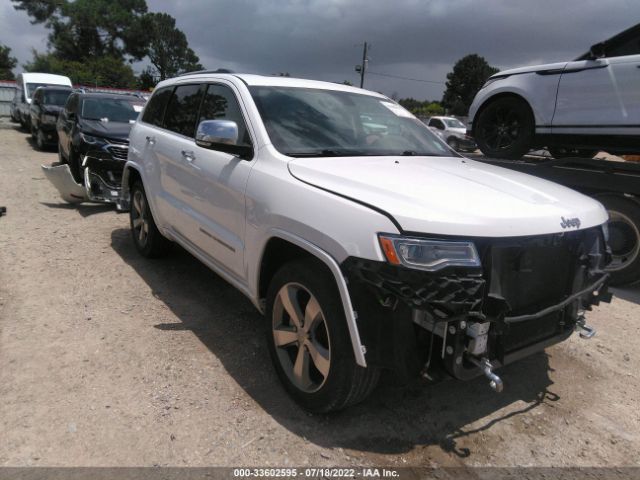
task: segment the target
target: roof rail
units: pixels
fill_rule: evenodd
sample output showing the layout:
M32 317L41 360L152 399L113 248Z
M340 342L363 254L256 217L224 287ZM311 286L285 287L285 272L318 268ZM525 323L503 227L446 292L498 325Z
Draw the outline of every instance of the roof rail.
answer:
M220 68L221 69L211 70L202 70L198 71L186 72L178 76L183 76L197 74L203 74L216 73L229 74L234 73L234 72L228 69L224 69Z

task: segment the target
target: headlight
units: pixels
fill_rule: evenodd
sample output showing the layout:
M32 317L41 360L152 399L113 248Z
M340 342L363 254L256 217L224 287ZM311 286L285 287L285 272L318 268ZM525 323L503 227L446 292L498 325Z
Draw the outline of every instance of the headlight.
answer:
M390 235L380 235L379 239L381 247L389 263L397 265L403 265L411 268L429 271L436 271L450 266L473 267L481 267L481 262L473 242L431 240Z
M501 76L499 77L494 77L487 79L487 80L483 85L481 88L482 89L486 88L488 86L496 81L506 78L508 77L506 76Z
M98 137L96 137L80 132L80 136L83 141L88 144L92 144L105 143L105 142L102 138Z

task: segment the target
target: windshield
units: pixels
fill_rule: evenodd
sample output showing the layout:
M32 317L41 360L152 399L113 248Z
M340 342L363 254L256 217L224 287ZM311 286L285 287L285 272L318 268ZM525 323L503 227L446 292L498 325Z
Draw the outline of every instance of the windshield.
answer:
M271 140L276 149L285 155L296 156L402 155L450 156L451 152L414 116L396 103L380 97L340 91L286 87L255 86L250 89Z
M27 83L26 86L27 90L26 94L27 93L26 97L30 99L37 88L47 86L49 85L45 83Z
M44 94L43 104L48 105L63 106L65 103L71 92L71 90L47 90Z
M464 124L460 121L457 119L444 119L444 121L448 127L453 128L466 128Z
M125 98L121 99L107 98L87 98L83 100L81 112L81 117L88 120L96 120L106 122L121 122L126 123L135 121L143 106L140 102Z

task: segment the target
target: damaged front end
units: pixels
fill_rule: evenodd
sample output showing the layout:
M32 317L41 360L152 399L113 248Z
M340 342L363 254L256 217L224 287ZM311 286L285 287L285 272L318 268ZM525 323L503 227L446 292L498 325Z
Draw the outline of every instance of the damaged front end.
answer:
M502 382L493 370L564 340L577 330L583 338L590 338L596 332L585 324L584 312L601 301L609 302L612 296L607 290L608 275L603 270L609 259L603 229L596 227L590 229L540 236L495 239L481 238L472 239L480 261L478 265L465 267L451 266L434 271L428 271L351 257L343 263L342 268L348 280L353 304L358 313L358 325L362 340L367 348L367 363L394 370L397 378L408 379L419 372L427 379L437 379L444 373L464 381L485 373L495 391L502 391Z
M68 164L55 163L49 166L41 165L42 169L45 175L59 192L63 200L69 203L93 202L115 204L118 208L118 201L120 193L122 176L127 157L128 145L124 144L110 145L98 150L90 150L81 156L80 174L82 183L76 182Z

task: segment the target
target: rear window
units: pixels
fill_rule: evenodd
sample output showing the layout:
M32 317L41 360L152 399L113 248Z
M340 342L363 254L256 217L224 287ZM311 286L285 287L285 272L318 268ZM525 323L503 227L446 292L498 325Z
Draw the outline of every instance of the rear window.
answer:
M168 101L171 96L173 88L168 86L168 88L164 88L157 91L153 94L146 107L143 114L142 121L149 124L162 127L164 112Z
M71 93L71 90L49 90L44 92L43 104L48 105L63 106L66 102L68 98Z
M167 106L164 118L164 128L175 132L185 136L193 138L194 136L199 109L203 91L202 85L198 84L192 84L188 85L179 85L174 91Z

